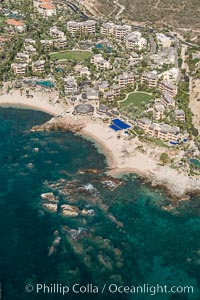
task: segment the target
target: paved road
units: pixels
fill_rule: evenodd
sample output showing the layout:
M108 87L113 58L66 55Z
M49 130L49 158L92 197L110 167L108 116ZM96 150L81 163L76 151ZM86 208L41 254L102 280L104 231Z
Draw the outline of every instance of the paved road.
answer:
M150 56L156 53L156 43L153 38L152 34L149 34L150 49L150 51L147 55L147 59L148 58L152 57Z
M80 10L80 8L71 2L66 0L61 0L59 1L63 2L72 9L75 13L79 14L80 17L85 20L89 19L89 16L88 16Z

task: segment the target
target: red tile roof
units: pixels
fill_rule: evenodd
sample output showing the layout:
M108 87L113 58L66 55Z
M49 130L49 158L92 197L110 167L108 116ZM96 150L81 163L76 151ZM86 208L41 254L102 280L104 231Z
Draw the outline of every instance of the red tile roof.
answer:
M8 19L4 21L9 25L16 26L22 26L26 24L22 21L20 21L13 19Z

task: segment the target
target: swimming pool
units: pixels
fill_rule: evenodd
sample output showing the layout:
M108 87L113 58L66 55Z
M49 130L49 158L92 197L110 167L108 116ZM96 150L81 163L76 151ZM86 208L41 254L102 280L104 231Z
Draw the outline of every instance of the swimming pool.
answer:
M112 52L112 48L109 46L103 43L97 43L95 46L96 49L101 50L105 49L107 53L108 52Z
M51 81L47 81L49 80L45 81L36 81L36 85L42 86L43 87L52 88L56 85Z
M200 168L200 161L197 159L193 158L189 160L191 164L193 164L195 167Z

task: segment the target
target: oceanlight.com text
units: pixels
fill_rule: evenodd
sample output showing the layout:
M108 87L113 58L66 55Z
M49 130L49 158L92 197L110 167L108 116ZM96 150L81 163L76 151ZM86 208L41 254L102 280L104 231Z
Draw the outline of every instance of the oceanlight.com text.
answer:
M124 286L122 285L118 285L114 283L110 284L105 284L102 286L97 286L93 284L89 283L85 285L83 285L76 283L71 286L66 285L57 283L48 284L42 283L35 284L37 285L28 284L25 286L25 290L27 293L46 294L48 295L57 294L64 296L68 294L109 294L144 294L153 296L159 294L194 294L194 286L174 286L162 285L158 284L154 285L149 284Z

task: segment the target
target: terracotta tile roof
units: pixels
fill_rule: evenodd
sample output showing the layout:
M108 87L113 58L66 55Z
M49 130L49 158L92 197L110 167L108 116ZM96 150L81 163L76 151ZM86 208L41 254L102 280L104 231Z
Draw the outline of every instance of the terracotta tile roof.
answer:
M50 9L49 10L56 8L55 7L54 5L45 3L46 4L42 4L41 3L40 8L46 9Z
M13 19L8 19L5 21L8 25L17 26L22 26L26 24L22 21L20 21Z

